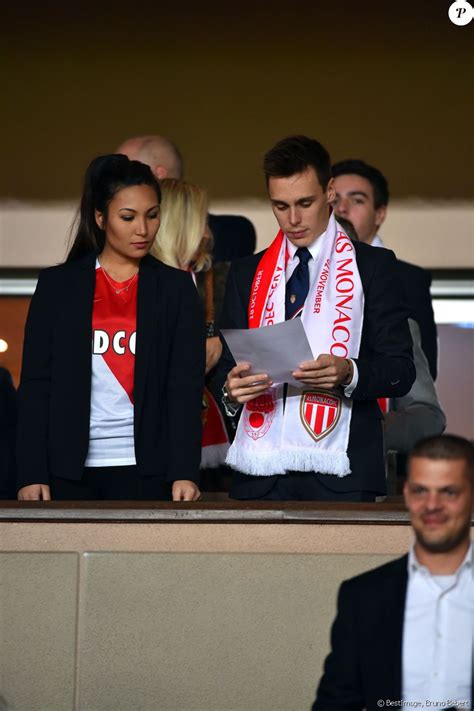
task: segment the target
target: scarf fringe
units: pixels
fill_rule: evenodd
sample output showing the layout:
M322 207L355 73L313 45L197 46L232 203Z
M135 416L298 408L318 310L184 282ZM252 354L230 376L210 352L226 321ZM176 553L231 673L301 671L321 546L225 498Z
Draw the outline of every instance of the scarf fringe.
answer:
M227 442L214 445L209 445L202 448L201 457L200 469L216 468L225 463L228 450L231 445Z
M262 476L283 475L290 471L316 472L333 475L341 478L351 473L349 458L345 452L331 452L305 448L284 449L275 456L275 451L262 452L232 445L229 450L225 461L229 466L245 474L256 476Z

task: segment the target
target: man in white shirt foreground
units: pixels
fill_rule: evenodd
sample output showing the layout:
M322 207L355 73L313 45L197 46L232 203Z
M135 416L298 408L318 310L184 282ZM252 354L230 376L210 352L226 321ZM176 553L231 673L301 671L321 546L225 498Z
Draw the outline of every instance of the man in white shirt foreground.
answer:
M408 555L343 583L339 593L337 614L331 633L332 649L326 660L313 711L378 709L392 707L430 709L473 709L473 662L474 594L473 549L471 539L471 519L474 506L474 446L465 439L451 434L421 440L411 453L404 495L416 540Z

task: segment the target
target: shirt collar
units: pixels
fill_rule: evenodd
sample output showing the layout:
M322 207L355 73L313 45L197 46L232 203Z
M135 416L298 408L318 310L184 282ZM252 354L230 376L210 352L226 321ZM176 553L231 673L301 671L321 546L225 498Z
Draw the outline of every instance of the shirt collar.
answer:
M316 238L311 245L306 246L310 252L314 261L316 259L319 253L321 247L321 243L327 232L326 230ZM291 242L285 234L286 239L287 249L289 257L289 260L293 260L297 251L298 247Z
M381 238L378 234L376 234L372 241L371 246L380 247L384 247L384 244Z
M415 549L415 543L413 543L409 551L408 558L408 572L409 576L415 573L422 572L430 576L432 575L426 567L420 564L416 556ZM472 575L474 576L474 547L471 541L465 556L462 562L454 574L457 578L460 575L461 571L465 569L470 570Z

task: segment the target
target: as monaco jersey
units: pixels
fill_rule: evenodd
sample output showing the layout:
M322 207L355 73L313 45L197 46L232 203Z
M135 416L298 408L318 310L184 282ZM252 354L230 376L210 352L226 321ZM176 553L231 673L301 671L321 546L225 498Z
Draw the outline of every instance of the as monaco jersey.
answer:
M85 466L90 467L128 465L136 464L133 427L134 421L134 409L133 396L136 329L137 289L138 277L129 282L116 282L106 275L97 261L92 323L93 329L91 398L89 448Z

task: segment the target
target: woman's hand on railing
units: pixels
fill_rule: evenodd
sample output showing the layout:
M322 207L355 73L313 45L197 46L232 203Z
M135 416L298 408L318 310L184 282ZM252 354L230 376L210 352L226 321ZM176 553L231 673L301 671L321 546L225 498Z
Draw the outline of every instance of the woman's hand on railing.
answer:
M198 501L201 497L201 493L198 486L193 482L189 480L177 480L173 482L172 489L172 501Z
M33 484L22 487L18 492L17 496L18 500L25 500L38 501L36 500L51 501L50 486L43 484Z

